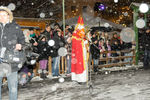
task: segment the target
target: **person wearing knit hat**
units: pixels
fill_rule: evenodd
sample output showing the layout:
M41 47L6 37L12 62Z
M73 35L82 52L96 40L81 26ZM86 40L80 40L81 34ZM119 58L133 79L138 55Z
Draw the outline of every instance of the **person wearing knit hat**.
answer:
M17 24L15 22L13 18L13 14L7 7L1 6L0 7L0 38L0 45L1 51L5 51L12 52L17 51L22 49L22 43L23 45L25 41L23 33L21 30L20 26ZM1 92L2 80L3 77L7 77L9 92L9 100L17 100L18 82L18 71L20 67L16 62L12 63L1 62L0 65L0 92ZM4 55L2 56L0 56L1 59L6 56L4 52ZM5 68L7 68L6 67L10 69L1 70ZM1 100L1 93L0 94L0 100Z

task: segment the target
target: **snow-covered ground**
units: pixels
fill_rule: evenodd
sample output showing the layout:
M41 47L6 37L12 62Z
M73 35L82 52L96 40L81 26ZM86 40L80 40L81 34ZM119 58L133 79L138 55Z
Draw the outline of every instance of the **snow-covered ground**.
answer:
M97 74L92 73L92 81L88 83L91 85L85 84L80 84L71 81L70 77L65 77L64 83L63 81L63 77L62 79L58 78L50 78L46 80L43 80L37 81L38 77L35 78L31 83L27 84L27 88L19 88L18 95L18 100L150 100L150 70L146 70L135 68L131 67L133 68L131 68L127 70L120 70L113 72L115 71L109 70L102 70L106 73L103 73L102 71ZM8 100L8 92L7 85L4 85L3 89L2 100ZM91 87L91 88L88 87L92 86Z

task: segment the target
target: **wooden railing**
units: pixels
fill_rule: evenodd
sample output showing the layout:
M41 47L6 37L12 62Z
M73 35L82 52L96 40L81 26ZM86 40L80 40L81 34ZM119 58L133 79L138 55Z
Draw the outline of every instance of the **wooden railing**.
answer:
M97 67L101 68L106 67L121 66L128 64L135 64L135 50L124 50L120 51L107 51L99 53L102 55L104 54L107 56L103 57L100 57L99 62L105 62L105 64L99 64L99 66ZM59 69L59 74L66 74L67 70L66 57L61 57ZM52 59L53 58L49 57L48 62L48 71L49 69L48 74L51 75L52 75ZM36 69L35 67L34 72L35 76L36 76L40 75L38 73L39 66L39 63L36 63ZM110 54L114 54L112 53L116 53L119 55L115 57L109 56L107 55ZM128 62L126 62L122 61L128 58L132 58L132 61ZM127 53L132 53L131 56L126 56L122 55L122 53L126 54ZM6 81L6 78L3 78L3 82ZM91 61L92 66L93 68L93 61ZM112 62L114 61L117 60L117 62L115 63Z
M67 64L66 57L61 57L60 60L59 70L59 74L66 74L67 72ZM53 58L49 57L48 62L48 74L51 75L52 75L52 59ZM35 66L37 67L34 69L34 73L36 76L39 75L38 71L39 67L39 63L37 62Z
M101 52L100 55L106 54L105 55L107 56L103 57L100 57L99 62L101 62L99 63L104 62L104 64L99 64L99 66L97 67L101 68L106 67L121 66L128 64L135 64L135 50L122 50L120 51L109 51ZM59 74L66 74L67 70L67 68L66 57L61 57L59 69ZM49 71L48 72L49 75L52 75L52 59L50 56L48 62L48 67ZM37 70L39 69L39 65L37 62L36 67L36 69L34 71L35 75L38 75ZM116 53L119 55L115 57L111 56L108 56L108 54L113 54ZM128 58L132 58L132 61L128 62L123 61ZM125 54L128 54L126 53L131 53L131 56L125 56ZM92 63L92 68L93 66L93 61L91 61ZM114 63L113 61L116 61L114 60L118 61ZM124 55L121 54L125 53L124 54Z
M132 50L128 50L114 51L107 51L99 53L102 55L105 55L105 57L100 57L99 61L102 62L106 63L104 64L99 64L98 68L99 66L99 68L106 67L121 66L128 64L135 64L135 50L131 49ZM126 62L124 61L129 58L132 58L132 61ZM117 56L112 56L112 54L117 54ZM130 52L130 56L126 56L124 55L129 54ZM111 54L111 56L108 56L108 54ZM117 61L114 63L112 62Z

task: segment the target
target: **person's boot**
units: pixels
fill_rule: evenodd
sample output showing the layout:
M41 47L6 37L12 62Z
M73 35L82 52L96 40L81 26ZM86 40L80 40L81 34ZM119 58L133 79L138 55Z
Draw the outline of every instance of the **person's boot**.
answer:
M44 78L44 74L43 71L40 75L41 78Z
M150 68L149 67L147 62L144 62L143 68L146 70Z
M96 66L94 66L94 72L98 72L98 67Z
M23 88L27 88L27 86L28 85L24 84L20 86Z
M44 79L47 79L47 76L45 72L44 75Z
M47 72L45 68L43 71L43 78L46 79L47 77Z

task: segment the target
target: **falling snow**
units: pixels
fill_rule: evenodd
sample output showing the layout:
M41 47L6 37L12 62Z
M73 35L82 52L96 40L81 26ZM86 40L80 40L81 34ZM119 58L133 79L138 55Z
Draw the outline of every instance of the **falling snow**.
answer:
M135 37L135 33L133 29L129 28L125 28L121 31L120 36L120 38L125 42L130 42L134 41Z
M67 49L63 47L62 47L58 49L58 55L61 56L66 56L67 54Z
M144 19L141 18L136 21L136 26L139 28L144 28L145 24L145 23Z

